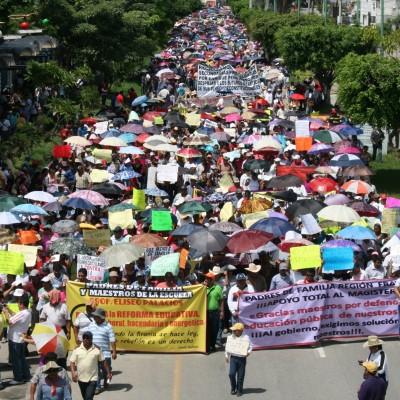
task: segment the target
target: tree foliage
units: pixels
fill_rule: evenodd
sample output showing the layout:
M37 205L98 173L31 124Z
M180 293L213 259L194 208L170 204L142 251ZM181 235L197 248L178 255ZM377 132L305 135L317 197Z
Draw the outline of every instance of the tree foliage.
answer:
M337 81L339 85L339 103L349 117L356 123L367 123L381 127L395 129L399 126L400 102L400 61L375 54L359 55L352 53L345 57L339 62L337 70L338 70Z

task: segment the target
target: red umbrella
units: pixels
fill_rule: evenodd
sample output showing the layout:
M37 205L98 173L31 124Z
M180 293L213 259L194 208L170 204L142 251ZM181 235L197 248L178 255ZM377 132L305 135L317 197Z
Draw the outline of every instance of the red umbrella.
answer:
M295 247L305 246L312 245L313 243L307 240L302 238L303 239L298 239L286 240L282 241L278 246L281 251L289 253L290 252L290 248Z
M319 177L309 182L309 186L313 191L321 193L325 193L333 191L337 191L339 188L337 184L333 179L325 177Z
M99 122L99 121L93 118L89 117L82 119L81 122L88 125L93 125L98 122Z
M242 231L235 234L228 240L226 247L229 252L236 254L245 252L256 249L268 243L273 237L273 234L257 230L245 230L247 231Z
M376 217L380 214L380 210L362 201L356 201L350 205L351 208L357 212L360 216L371 217Z
M154 122L154 118L158 117L162 117L162 113L153 111L148 111L150 112L146 112L142 117L142 119L147 120L153 122Z
M201 156L201 152L193 148L182 148L184 149L180 149L176 154L178 156L185 158L190 158L199 157Z
M255 104L263 105L268 106L270 105L269 102L264 99L261 98L256 100L253 103L253 108Z
M305 96L301 94L297 93L295 93L290 96L291 99L296 101L305 100Z
M144 142L148 137L150 137L150 134L144 133L142 134L141 134L136 138L135 142L141 143L145 143Z
M353 154L361 154L362 152L361 150L355 147L343 147L336 153L339 154L346 154L344 153Z

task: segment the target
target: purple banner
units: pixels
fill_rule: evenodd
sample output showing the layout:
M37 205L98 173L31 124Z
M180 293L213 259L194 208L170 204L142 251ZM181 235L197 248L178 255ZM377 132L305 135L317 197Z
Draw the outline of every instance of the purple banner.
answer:
M386 336L399 334L398 318L398 301L393 291L395 280L382 280L330 282L300 285L263 293L242 294L240 298L239 309L239 319L245 326L245 333L249 335L255 349L259 349L295 345L309 345L324 339L363 337L370 335Z

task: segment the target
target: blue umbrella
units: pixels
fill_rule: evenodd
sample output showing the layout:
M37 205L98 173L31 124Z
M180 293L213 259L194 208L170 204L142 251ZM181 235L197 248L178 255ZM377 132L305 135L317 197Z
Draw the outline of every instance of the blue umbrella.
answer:
M331 166L343 167L356 166L365 165L364 161L358 157L352 154L342 154L334 157L329 161L328 165Z
M140 177L142 175L134 171L123 171L118 173L113 176L112 180L126 180Z
M199 127L196 131L201 134L206 134L208 135L216 131L215 130L214 128L204 127Z
M61 204L64 206L72 208L76 208L84 210L95 210L96 208L92 203L82 198L70 198L66 200Z
M285 236L286 232L291 231L296 231L296 228L286 220L279 218L272 217L270 218L265 218L258 221L251 225L250 230L259 230L270 233L274 235L274 237L278 237Z
M128 146L124 147L121 147L118 151L118 153L125 154L129 154L133 155L144 154L144 152L140 149L138 147L132 146Z
M187 236L193 232L196 231L205 229L207 229L203 227L198 225L191 224L187 224L178 228L171 232L171 236Z
M48 213L40 207L36 206L32 204L22 204L12 208L10 211L15 214L30 215L35 215L48 216Z
M138 97L134 100L132 101L131 106L133 107L141 104L146 102L148 99L148 97L146 96L140 96Z
M137 137L138 136L132 133L125 133L121 135L118 137L127 143L133 143L136 139Z
M358 252L362 252L362 249L355 243L349 240L341 239L337 239L335 240L330 240L321 245L321 249L330 248L345 247L349 247L353 248L354 251Z
M347 136L358 135L359 135L363 134L363 130L361 128L348 126L340 130L340 134L343 134Z
M370 239L374 240L377 236L368 228L360 226L349 226L336 233L336 235L342 238L359 240Z
M121 133L118 129L112 128L107 131L101 134L100 137L104 139L105 138L113 137L117 137L121 135Z
M156 187L153 188L147 189L146 188L145 193L146 195L162 197L164 197L168 196L168 193Z

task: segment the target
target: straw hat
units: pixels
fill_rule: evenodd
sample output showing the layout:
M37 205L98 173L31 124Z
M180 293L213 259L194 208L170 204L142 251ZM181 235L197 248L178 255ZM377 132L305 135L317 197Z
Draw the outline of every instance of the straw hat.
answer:
M371 336L369 336L367 342L366 341L363 345L363 348L367 348L369 347L382 345L385 343L376 336L374 335Z

